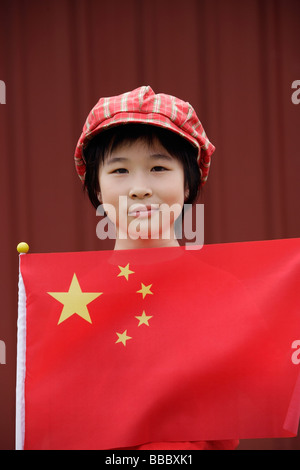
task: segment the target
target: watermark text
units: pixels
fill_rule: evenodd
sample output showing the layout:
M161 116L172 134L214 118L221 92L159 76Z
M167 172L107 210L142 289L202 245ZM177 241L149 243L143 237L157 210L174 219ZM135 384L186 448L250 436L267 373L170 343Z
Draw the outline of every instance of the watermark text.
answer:
M6 86L4 81L0 80L0 104L6 104Z
M295 349L291 357L292 363L296 365L300 364L300 340L294 340L291 346L292 349Z
M0 340L0 364L6 364L6 346L4 341Z
M97 224L96 229L96 234L99 239L129 239L133 240L142 239L152 239L171 240L174 235L177 240L185 239L185 243L186 249L201 249L204 243L204 204L197 204L194 206L187 204L181 205L176 203L170 206L167 204L161 204L146 206L139 204L133 204L128 208L128 200L126 196L119 196L119 207L106 203L97 207L96 215L103 217Z
M300 103L300 80L294 80L291 86L292 89L297 89L292 93L291 98L292 103L296 105Z

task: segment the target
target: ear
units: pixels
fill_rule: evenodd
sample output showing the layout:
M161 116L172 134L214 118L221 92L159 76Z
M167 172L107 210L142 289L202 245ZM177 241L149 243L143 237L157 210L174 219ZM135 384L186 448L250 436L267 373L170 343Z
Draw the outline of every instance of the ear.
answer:
M186 201L188 199L190 192L189 193L189 188L186 188L184 194L184 201Z
M101 205L102 203L102 198L101 191L97 192L97 198L99 201Z

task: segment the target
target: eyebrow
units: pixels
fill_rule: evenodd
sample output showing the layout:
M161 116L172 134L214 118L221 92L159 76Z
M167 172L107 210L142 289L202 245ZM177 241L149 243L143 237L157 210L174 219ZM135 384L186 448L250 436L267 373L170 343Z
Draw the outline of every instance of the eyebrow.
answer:
M156 160L160 159L169 161L173 160L173 156L172 158L171 156L166 154L162 154L158 153L159 154L152 154L151 153L150 158L154 160L156 159Z
M155 153L148 156L153 160L161 160L172 161L173 159L172 157L166 154ZM110 165L116 163L125 162L129 161L129 159L125 157L115 157L108 159L106 162L107 165Z
M106 162L107 165L110 165L115 163L120 162L128 161L128 159L124 157L115 157L108 159Z

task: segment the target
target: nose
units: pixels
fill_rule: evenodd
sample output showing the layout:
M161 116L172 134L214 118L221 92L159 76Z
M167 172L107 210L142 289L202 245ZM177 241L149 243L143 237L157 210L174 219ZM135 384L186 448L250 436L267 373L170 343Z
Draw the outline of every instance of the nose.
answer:
M134 184L131 188L129 192L129 197L133 199L144 199L144 198L152 196L152 191L150 187L144 182L138 181L140 182L135 182L138 184Z

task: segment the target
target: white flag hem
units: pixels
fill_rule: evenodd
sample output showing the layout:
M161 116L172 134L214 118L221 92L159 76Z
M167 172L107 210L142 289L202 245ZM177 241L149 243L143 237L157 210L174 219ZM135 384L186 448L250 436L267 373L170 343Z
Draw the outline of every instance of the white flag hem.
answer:
M24 450L25 424L25 392L24 388L25 384L26 360L26 295L25 288L19 265L19 282L18 305L18 321L17 325L18 329L17 344L17 365L16 388L16 419L15 442L16 450Z

